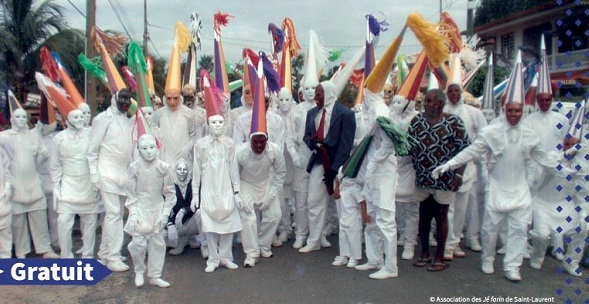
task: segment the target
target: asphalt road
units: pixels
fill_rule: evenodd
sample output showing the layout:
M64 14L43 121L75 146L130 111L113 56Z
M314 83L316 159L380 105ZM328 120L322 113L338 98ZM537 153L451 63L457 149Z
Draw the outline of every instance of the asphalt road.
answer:
M577 278L558 271L559 262L547 256L543 269L536 270L529 267L526 259L521 269L522 282L514 283L505 279L501 270L501 255L495 262L495 275L484 275L480 269L480 253L468 251L465 258L455 259L447 270L436 273L429 273L423 268L412 267L412 261L400 260L402 250L399 246L399 278L378 281L367 278L369 273L330 265L337 252L337 237L332 235L329 239L335 246L308 254L300 254L291 247L292 241L279 248L273 248L274 257L264 258L253 268L242 268L244 255L239 244L234 244L233 249L235 260L241 267L235 271L221 267L211 274L204 273L206 265L198 249L188 249L182 256L167 256L162 277L171 283L171 287L164 289L148 285L138 289L134 285L134 275L132 271L112 274L94 286L0 286L0 303L7 303L443 303L473 303L479 301L483 303L535 303L544 300L560 303L589 303L589 276Z

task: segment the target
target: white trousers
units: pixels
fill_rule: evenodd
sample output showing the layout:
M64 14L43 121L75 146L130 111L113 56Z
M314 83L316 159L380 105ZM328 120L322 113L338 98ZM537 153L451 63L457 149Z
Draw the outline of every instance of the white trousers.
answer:
M101 238L98 251L97 254L98 259L102 260L106 260L106 257L108 253L107 242L106 234L104 232L104 228L105 212L102 212L96 215L98 216L97 220L97 225L101 227Z
M278 232L290 234L292 233L290 205L289 203L290 199L290 196L285 195L285 189L283 188L278 194L280 205L281 213L281 217L278 228Z
M325 224L327 205L329 196L327 192L325 183L323 182L324 176L324 170L322 166L318 165L314 166L310 174L309 182L308 211L309 235L307 239L307 244L316 247L320 246L319 240L322 235L323 228Z
M342 189L340 199L335 201L339 217L339 255L342 256L358 260L362 259L362 222L361 211L359 203L352 193L346 189ZM356 187L349 190L353 191L357 191L360 187Z
M72 228L74 224L76 213L60 213L58 219L59 246L61 249L61 258L74 258L74 254L72 252ZM94 252L96 233L97 214L79 214L80 220L80 226L82 233L82 240L83 244L82 249L82 258L91 258L94 256Z
M207 266L218 267L221 261L233 261L232 246L233 237L233 233L224 234L220 234L211 232L207 232L206 235L209 251L209 256L207 262Z
M484 199L485 195L484 188L485 185L482 185L477 181L473 183L468 199L469 200L467 209L466 214L466 231L465 240L479 240L480 234L484 212Z
M163 233L159 232L160 233L149 235L133 235L131 241L128 245L128 249L132 259L135 273L141 274L145 273L146 268L145 261L147 254L147 276L153 278L159 278L161 275L165 261L166 249Z
M58 219L59 215L53 207L53 201L54 197L52 192L45 193L45 195L47 204L48 226L50 242L51 246L55 248L60 248L59 238L59 234Z
M105 208L105 216L104 223L102 227L103 238L102 239L106 246L104 258L109 261L113 261L120 260L120 253L123 245L124 235L123 225L124 205L126 198L126 196L108 192L101 191L102 200Z
M454 204L450 204L448 210L448 235L445 247L445 249L454 249L460 242L461 237L464 226L468 204L469 193L472 191L472 187L471 190L466 192L456 192L455 200Z
M42 254L51 251L47 220L47 209L42 209L19 214L13 214L12 219L12 226L13 240L15 244L15 251L17 258L25 258L27 254L31 252L30 241L32 237L35 248L35 252L38 254Z
M493 263L495 258L497 239L499 233L500 227L507 226L506 248L506 252L503 263L503 267L505 271L510 270L518 270L523 261L523 256L527 241L527 232L531 217L531 206L513 210L506 212L499 212L491 211L486 207L485 212L482 230L482 241L483 247L481 259L483 263Z
M279 224L282 216L282 213L280 203L276 198L266 210L261 210L257 208L255 212L256 214L258 226L257 232L259 248L263 250L270 251L271 249L271 245L274 239Z
M12 241L12 237L11 228L8 227L0 229L0 259L7 259L11 258Z
M407 202L395 202L397 211L401 210L402 216L396 215L398 220L397 224L403 223L404 227L404 231L398 234L403 236L404 246L416 246L417 244L418 229L419 219L419 203Z
M395 216L395 209L391 210L387 210L374 205L370 201L366 201L367 211L373 222L366 224L365 233L366 255L369 263L375 265L384 263L384 269L390 272L398 273L397 260L397 234Z

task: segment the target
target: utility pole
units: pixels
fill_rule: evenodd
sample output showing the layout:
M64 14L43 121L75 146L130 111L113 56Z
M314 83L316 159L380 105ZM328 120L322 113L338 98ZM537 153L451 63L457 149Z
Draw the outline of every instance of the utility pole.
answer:
M96 0L87 0L86 32L86 56L89 58L94 58L97 54L96 50L95 50L92 38L90 34L92 29L95 25L96 21ZM92 113L96 114L97 109L96 90L96 83L94 77L89 75L89 74L86 70L85 75L85 99L86 103L90 106Z
M473 36L474 11L476 9L477 5L477 4L476 0L468 0L467 9L467 23L466 36L469 38Z
M147 11L147 0L144 0L144 25L143 44L143 49L144 55L147 55L148 53L148 45L149 35L148 30Z

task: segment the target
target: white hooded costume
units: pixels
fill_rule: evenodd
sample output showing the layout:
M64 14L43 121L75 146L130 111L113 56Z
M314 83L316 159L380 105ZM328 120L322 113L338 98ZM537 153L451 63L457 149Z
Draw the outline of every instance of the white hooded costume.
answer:
M106 242L105 255L97 257L117 266L112 268L121 271L126 271L129 267L124 267L120 255L123 244L123 209L126 198L127 170L133 156L132 129L132 122L126 113L121 112L117 106L117 97L120 93L116 93L111 99L111 106L96 116L93 120L90 136L90 141L87 155L91 180L96 183L100 190L102 200L106 212L104 221L102 242Z
M97 190L90 180L90 173L88 163L87 154L90 138L90 130L84 126L82 112L78 110L74 110L69 113L67 120L68 128L57 134L53 140L54 144L51 154L51 176L53 183L53 192L55 197L56 209L59 215L58 222L59 240L62 258L73 258L72 247L72 229L76 214L80 216L80 226L82 230L82 239L83 243L82 258L93 258L96 233L97 214L102 211L97 202Z
M172 164L179 158L192 159L192 148L197 137L202 131L197 130L196 117L196 113L191 109L182 104L179 104L177 110L173 111L167 106L155 112L152 119L154 124L159 126L162 146L161 151L161 159L166 162Z
M12 228L11 230L12 216L11 211L12 209L10 200L11 192L10 173L8 159L3 149L0 149L0 259L11 258L12 254L11 252L12 246Z
M36 162L40 162L48 158L48 151L36 132L28 129L26 111L17 108L12 114L12 129L0 132L0 142L6 153L10 166L10 178L12 182L12 196L9 198L12 204L12 233L17 258L24 258L31 250L30 246L31 236L34 243L36 253L49 257L56 257L50 246L47 218L47 203L43 191L39 174L35 166Z

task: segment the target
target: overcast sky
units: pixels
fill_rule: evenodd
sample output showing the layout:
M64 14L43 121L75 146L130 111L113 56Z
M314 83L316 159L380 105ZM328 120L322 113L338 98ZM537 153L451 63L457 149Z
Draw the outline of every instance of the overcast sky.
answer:
M385 18L390 25L388 30L382 33L375 51L377 59L400 32L409 13L418 12L431 22L436 22L439 18L440 0L368 0L364 1L350 0L205 0L196 1L175 0L147 0L148 31L152 41L149 45L150 52L168 59L174 38L173 28L176 22L181 21L189 26L191 12L198 11L202 20L202 47L198 55L213 55L212 22L213 14L218 11L228 13L234 16L227 27L222 29L222 40L227 62L237 63L241 58L241 50L246 47L271 53L271 38L267 31L268 24L272 22L280 27L284 18L289 17L294 21L298 38L305 52L307 48L309 30L314 29L321 38L325 46L331 49L346 49L341 60L349 60L365 40L365 15L370 13L376 16L379 20ZM96 24L100 29L128 32L133 40L142 41L144 28L143 15L143 0L97 0ZM74 28L85 29L86 0L54 0L63 6L69 25ZM461 30L466 29L466 12L467 0L441 0L442 8L454 18ZM408 55L419 53L421 47L411 32L407 31L399 53ZM122 18L125 29L117 17L117 13Z

